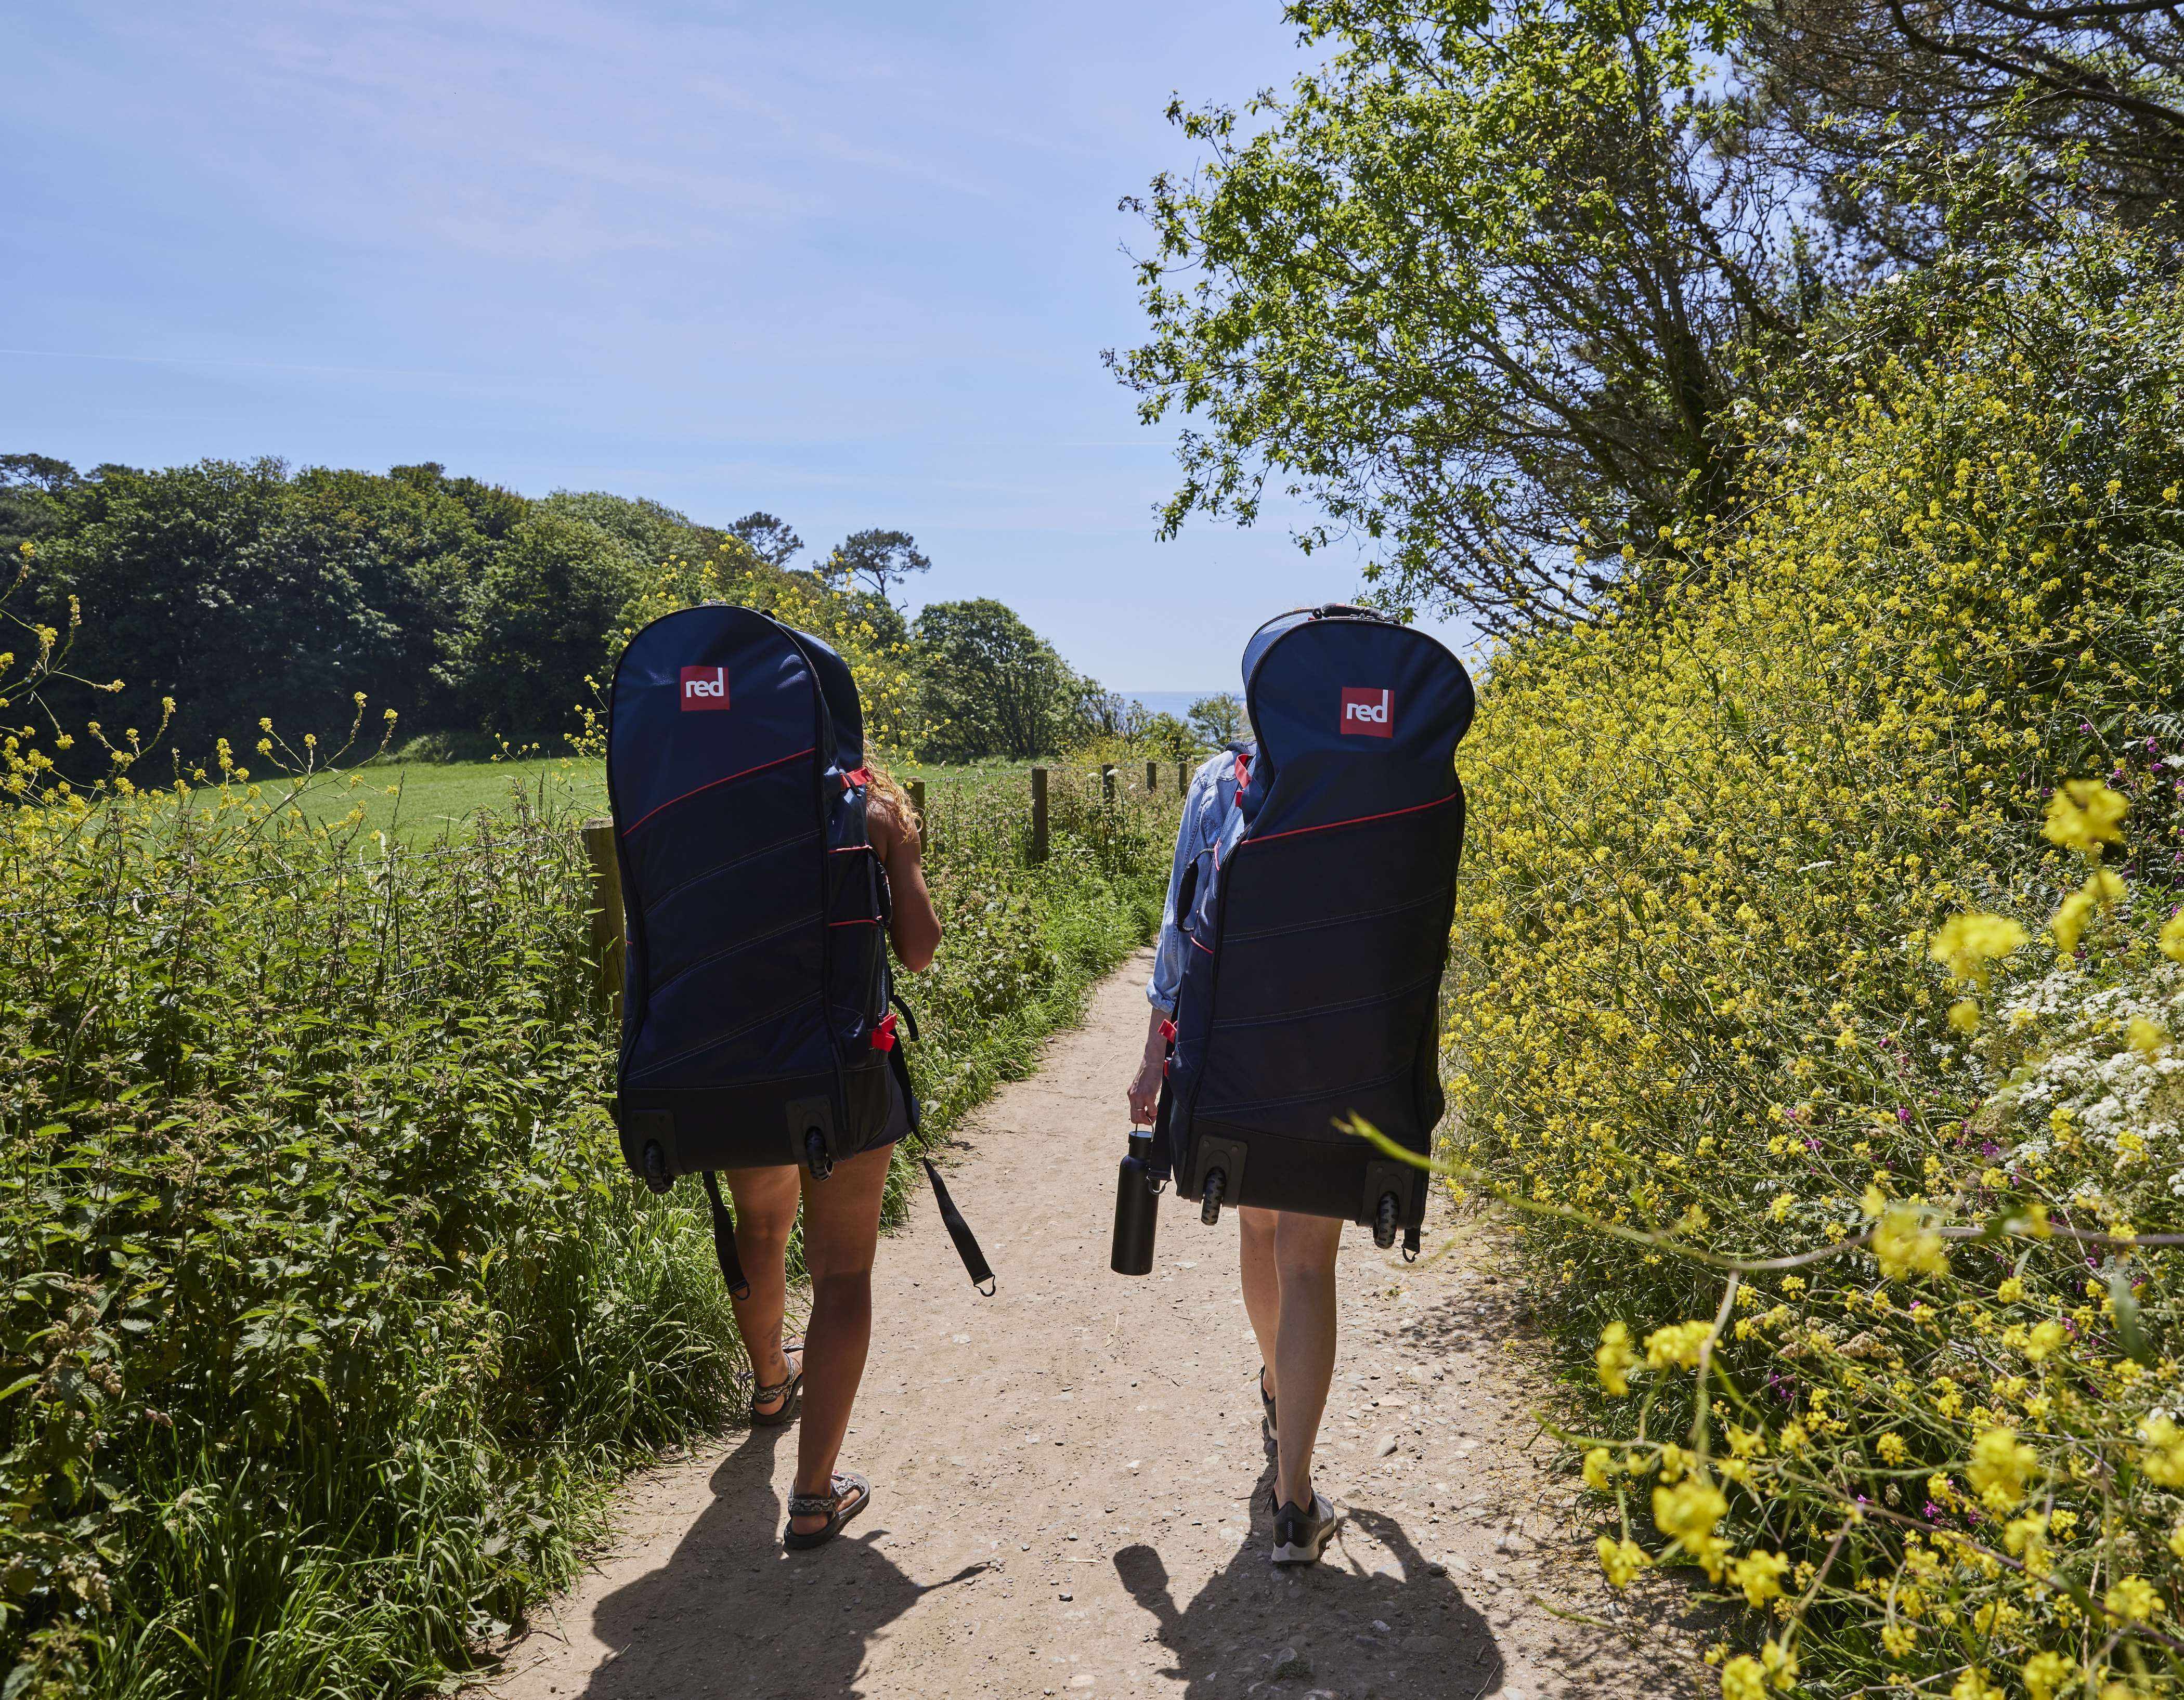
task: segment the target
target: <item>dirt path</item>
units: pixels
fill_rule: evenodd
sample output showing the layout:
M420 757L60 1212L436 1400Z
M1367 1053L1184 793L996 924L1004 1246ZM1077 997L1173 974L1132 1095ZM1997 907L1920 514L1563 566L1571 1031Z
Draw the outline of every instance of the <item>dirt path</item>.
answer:
M1530 1422L1540 1392L1515 1287L1484 1234L1465 1235L1451 1256L1409 1267L1351 1228L1341 1252L1344 1341L1316 1474L1346 1522L1321 1567L1285 1574L1268 1564L1270 1468L1253 1384L1257 1357L1238 1293L1234 1224L1209 1231L1184 1206L1164 1208L1154 1275L1131 1281L1106 1268L1123 1084L1144 1031L1143 954L1095 992L1084 1027L1057 1036L1038 1076L1005 1089L971 1127L950 1185L1000 1275L994 1299L972 1292L922 1190L911 1223L881 1246L874 1349L843 1462L874 1480L874 1506L829 1548L789 1555L778 1544L795 1447L790 1431L751 1431L638 1479L624 1495L612 1546L508 1656L501 1700L596 1700L1098 1695L1525 1700L1696 1692L1691 1636L1610 1597ZM1446 1208L1428 1221L1428 1251L1451 1237Z

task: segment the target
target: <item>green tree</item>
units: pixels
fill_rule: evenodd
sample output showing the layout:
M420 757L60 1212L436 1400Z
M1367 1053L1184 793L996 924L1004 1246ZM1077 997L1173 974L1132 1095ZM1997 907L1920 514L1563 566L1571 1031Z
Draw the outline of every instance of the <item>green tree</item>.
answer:
M1187 713L1188 723L1194 732L1206 744L1218 749L1248 735L1243 700L1233 693L1220 693L1193 702Z
M59 497L81 481L74 467L62 460L31 453L0 454L0 583L14 582L21 544L33 543L60 525L64 514Z
M805 546L788 522L761 510L751 512L727 525L727 534L745 544L761 562L777 569L784 568Z
M1268 489L1312 500L1325 516L1298 535L1307 549L1357 533L1382 547L1368 574L1398 603L1468 609L1490 630L1582 616L1618 573L1601 558L1626 543L1649 548L1660 525L1724 507L1736 486L1737 351L1795 328L1803 303L1791 286L1818 283L1774 176L1739 153L1735 115L1710 95L1735 18L1722 0L1519 0L1490 8L1470 0L1295 0L1284 16L1333 57L1283 96L1169 115L1209 156L1195 175L1160 175L1139 203L1155 240L1139 271L1150 339L1110 361L1150 422L1182 414L1181 485L1161 514L1171 535L1194 512L1255 521Z
M997 754L1021 760L1047 755L1059 748L1067 735L1076 681L1057 653L1010 608L993 599L929 603L912 625L926 728L921 747L937 760L965 762Z
M2014 0L1939 0L1910 8L1896 0L1786 0L1752 8L1740 54L1755 151L1785 173L1811 181L1825 215L1880 266L1930 258L1970 231L2015 230L2053 239L2059 219L2092 205L2107 208L2128 225L2155 227L2172 245L2181 235L2176 210L2184 196L2184 23L2173 8L2149 4L2027 5Z
M852 534L833 552L827 566L821 569L823 576L852 584L861 581L875 596L886 600L891 586L900 586L912 575L929 570L931 560L916 548L913 536L904 531L872 529Z
M602 492L557 491L536 505L539 509L585 520L616 537L647 564L659 564L676 556L688 561L702 560L710 553L724 534L700 526L682 513L651 499L627 497Z
M516 742L544 741L554 744L578 725L577 705L592 698L587 678L604 681L610 668L612 634L623 611L648 584L648 563L630 544L591 521L565 513L542 511L524 520L499 551L478 587L469 623L454 643L450 669L465 711L474 723Z
M402 667L400 631L365 592L373 572L371 527L364 515L341 505L297 502L283 464L269 458L248 464L212 461L151 473L110 466L64 493L62 522L39 550L33 581L37 601L54 617L71 594L80 598L86 622L72 665L87 678L122 680L122 692L67 704L74 718L100 720L110 737L158 728L164 697L178 705L168 740L196 760L222 735L248 748L262 715L290 737L337 738L354 719L353 694L376 692Z

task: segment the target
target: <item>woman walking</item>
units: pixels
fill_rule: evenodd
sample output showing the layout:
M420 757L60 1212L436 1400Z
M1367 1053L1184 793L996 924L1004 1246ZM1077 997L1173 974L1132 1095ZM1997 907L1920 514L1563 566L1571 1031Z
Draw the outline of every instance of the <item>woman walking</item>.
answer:
M1338 1525L1335 1509L1311 1484L1313 1451L1332 1377L1337 1337L1335 1264L1343 1223L1333 1218L1245 1206L1240 1208L1242 1298L1260 1349L1259 1390L1267 1425L1276 1443L1277 1475L1271 1496L1276 1564L1317 1563ZM1200 767L1188 788L1151 978L1145 991L1150 1008L1142 1062L1126 1093L1134 1125L1154 1123L1190 931L1209 931L1217 849L1234 820L1236 793L1249 775L1249 747L1223 751Z
M723 1170L735 1206L735 1241L748 1284L747 1296L731 1301L756 1384L751 1409L754 1424L784 1425L801 1413L798 1462L784 1542L792 1550L822 1545L870 1503L873 1489L865 1477L834 1469L866 1359L872 1326L871 1279L891 1147L911 1131L900 1091L891 1069L885 1071L892 1105L884 1126L856 1153L838 1159L826 1181L814 1185L801 1169L783 1166ZM891 895L890 939L898 965L916 973L931 964L942 929L922 875L920 824L899 783L868 763L866 834L886 875ZM804 1258L813 1297L805 1337L783 1340L787 1292L785 1255L801 1197Z

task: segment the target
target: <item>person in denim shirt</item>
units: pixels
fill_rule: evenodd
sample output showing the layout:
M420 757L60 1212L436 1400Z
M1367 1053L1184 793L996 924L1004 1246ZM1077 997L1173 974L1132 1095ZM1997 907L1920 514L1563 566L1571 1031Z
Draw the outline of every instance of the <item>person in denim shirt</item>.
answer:
M1258 1382L1267 1426L1276 1442L1278 1466L1273 1499L1276 1564L1316 1563L1340 1520L1332 1505L1311 1487L1311 1460L1332 1376L1336 1346L1335 1259L1343 1223L1334 1219L1244 1206L1239 1208L1242 1297L1262 1358ZM1150 1009L1142 1061L1126 1092L1133 1125L1153 1123L1186 952L1198 947L1187 935L1210 929L1216 869L1225 862L1244 828L1235 795L1248 776L1251 747L1225 749L1201 765L1188 787L1147 997ZM1188 871L1198 864L1191 914L1178 918L1177 909Z

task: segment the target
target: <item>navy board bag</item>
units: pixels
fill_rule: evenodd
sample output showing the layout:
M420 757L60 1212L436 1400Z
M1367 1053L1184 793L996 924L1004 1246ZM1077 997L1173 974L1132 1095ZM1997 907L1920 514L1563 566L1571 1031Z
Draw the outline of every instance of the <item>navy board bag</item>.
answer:
M866 1149L887 1132L898 1091L912 1131L920 1119L901 1040L916 1037L914 1018L893 992L887 939L889 896L885 870L868 839L861 708L850 668L822 641L748 608L713 603L668 614L638 631L619 659L610 690L607 777L625 910L624 999L615 1113L627 1164L656 1193L692 1172L704 1176L723 1278L739 1297L747 1292L716 1170L794 1165L822 1183L836 1162ZM990 1290L994 1277L929 1161L926 1163L943 1217L974 1281Z
M1258 630L1245 653L1246 709L1256 743L1235 753L1243 781L1212 855L1191 869L1177 911L1188 942L1155 1132L1155 1157L1212 1223L1225 1203L1334 1217L1372 1225L1378 1244L1416 1253L1426 1201L1426 1171L1379 1153L1340 1125L1359 1117L1407 1150L1424 1155L1445 1106L1439 1076L1439 1006L1464 825L1464 800L1453 757L1474 713L1474 689L1462 663L1434 637L1358 608L1332 605L1283 614Z

